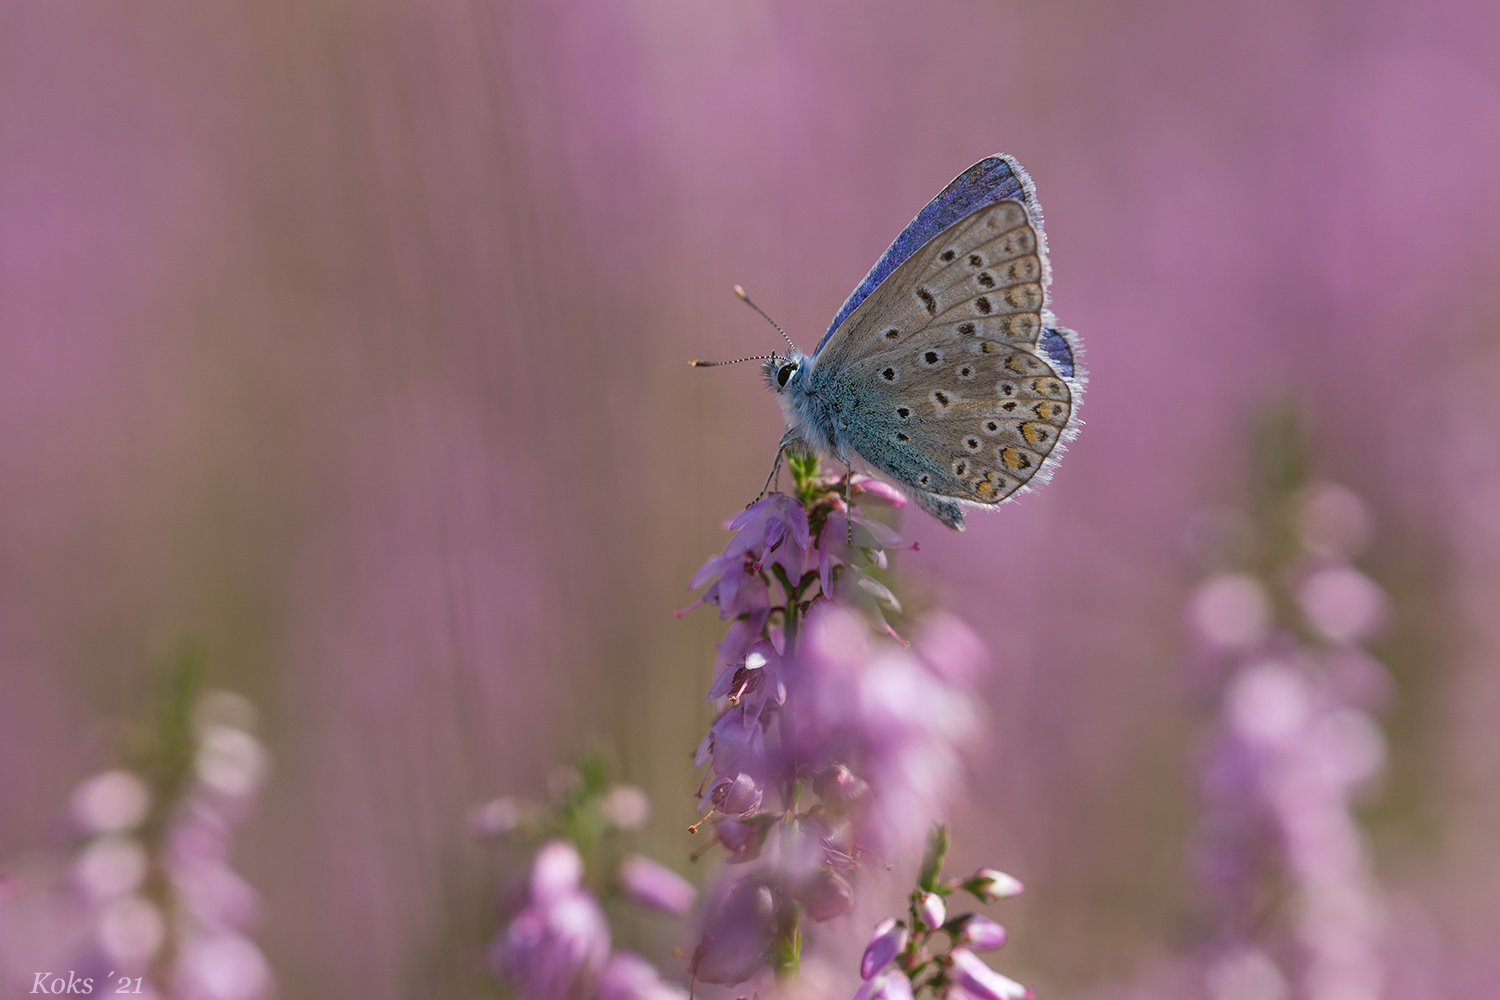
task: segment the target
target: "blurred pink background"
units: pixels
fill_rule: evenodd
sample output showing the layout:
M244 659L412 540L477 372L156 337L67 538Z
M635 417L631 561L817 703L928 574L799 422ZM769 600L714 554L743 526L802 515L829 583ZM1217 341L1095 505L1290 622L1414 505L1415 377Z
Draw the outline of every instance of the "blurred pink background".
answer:
M1500 991L1500 371L1499 7L1479 0L1249 3L629 2L48 0L0 7L0 858L54 840L72 786L118 757L117 723L141 708L153 673L189 639L207 650L215 680L260 704L276 770L238 845L237 867L265 896L261 941L285 997L474 996L495 874L462 823L470 804L503 791L538 793L551 766L602 744L656 800L651 849L681 866L718 622L707 612L674 622L693 570L725 540L719 523L756 495L781 426L753 368L692 372L684 361L774 350L776 335L729 293L738 281L809 350L857 280L922 204L975 159L1008 151L1035 177L1053 251L1055 311L1084 337L1092 376L1081 434L1051 486L953 535L916 513L902 527L923 546L902 567L984 632L997 654L989 738L955 822L955 866L998 862L1028 883L1010 914L1007 972L1055 998L1131 983L1185 944L1198 711L1185 692L1182 605L1196 578L1182 540L1193 511L1245 495L1247 418L1271 394L1298 396L1311 416L1321 470L1373 504L1378 536L1363 564L1396 601L1380 654L1398 681L1386 789L1365 816L1394 916L1391 995L1482 999Z

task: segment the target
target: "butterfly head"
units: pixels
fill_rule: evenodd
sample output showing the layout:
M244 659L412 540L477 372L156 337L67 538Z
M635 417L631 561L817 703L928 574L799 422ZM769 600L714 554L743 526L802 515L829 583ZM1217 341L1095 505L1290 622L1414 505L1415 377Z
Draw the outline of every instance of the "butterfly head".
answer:
M786 355L774 354L763 361L763 375L767 385L774 393L781 394L800 384L801 377L809 359L799 351L795 351Z

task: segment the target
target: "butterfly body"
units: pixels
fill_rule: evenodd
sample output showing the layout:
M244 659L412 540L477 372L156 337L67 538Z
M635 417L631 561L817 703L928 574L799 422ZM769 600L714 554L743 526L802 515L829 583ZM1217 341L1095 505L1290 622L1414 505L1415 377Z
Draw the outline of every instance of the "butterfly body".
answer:
M796 351L766 360L764 374L784 413L790 438L846 464L856 455L904 488L919 506L953 529L962 530L964 507L993 507L1034 482L1045 481L1065 442L1077 433L1077 409L1084 381L1076 335L1058 326L1048 307L1049 270L1040 214L1030 180L1012 158L998 155L979 162L946 187L901 234L842 308L812 356Z

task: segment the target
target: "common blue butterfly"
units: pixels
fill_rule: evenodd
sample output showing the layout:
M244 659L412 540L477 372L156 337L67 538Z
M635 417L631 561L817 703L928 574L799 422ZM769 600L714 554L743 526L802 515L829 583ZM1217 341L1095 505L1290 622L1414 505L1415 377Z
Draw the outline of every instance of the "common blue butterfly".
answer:
M853 454L900 485L920 507L952 529L964 530L963 507L993 507L1034 482L1043 483L1078 427L1077 414L1085 381L1078 335L1057 325L1048 307L1050 274L1041 214L1030 178L1012 156L997 154L965 170L919 212L850 295L811 356L796 349L764 359L763 374L783 410L788 430L781 445L799 443L848 465Z

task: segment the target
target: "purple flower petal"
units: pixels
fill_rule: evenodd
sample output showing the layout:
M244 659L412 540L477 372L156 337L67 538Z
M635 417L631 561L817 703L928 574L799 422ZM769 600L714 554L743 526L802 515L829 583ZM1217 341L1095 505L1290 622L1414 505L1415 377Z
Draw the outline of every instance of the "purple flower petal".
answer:
M973 950L990 950L1002 947L1006 941L1007 935L1003 926L987 917L980 914L970 914L964 917L955 937L955 943Z
M995 971L968 950L959 948L953 950L949 956L952 963L952 979L964 990L980 1000L1021 1000L1032 995L1027 988Z
M1018 895L1023 891L1023 884L1014 877L994 869L985 868L979 870L962 884L964 889L986 903L992 903L1000 899Z
M689 968L695 978L708 983L729 984L742 982L766 967L776 930L778 907L774 892L761 878L751 875L738 881L711 904L705 918L700 939L694 951Z
M887 918L876 926L861 960L860 973L863 979L868 980L888 965L907 947L910 932L893 918Z
M676 873L651 859L638 855L630 855L621 862L619 873L621 888L634 901L657 911L677 916L685 916L691 909L696 899L697 889Z
M530 897L533 904L546 904L552 900L578 889L583 871L582 859L572 844L561 840L554 840L544 845L538 852L534 860L530 883Z
M805 911L814 921L823 922L847 914L853 908L853 891L848 881L834 871L824 868L817 872L804 901Z
M688 993L680 987L663 981L655 967L641 956L627 951L614 951L599 978L597 990L598 1000L686 1000Z
M917 901L917 915L924 925L932 930L940 927L946 922L946 906L942 898L935 893L929 892L924 892Z

